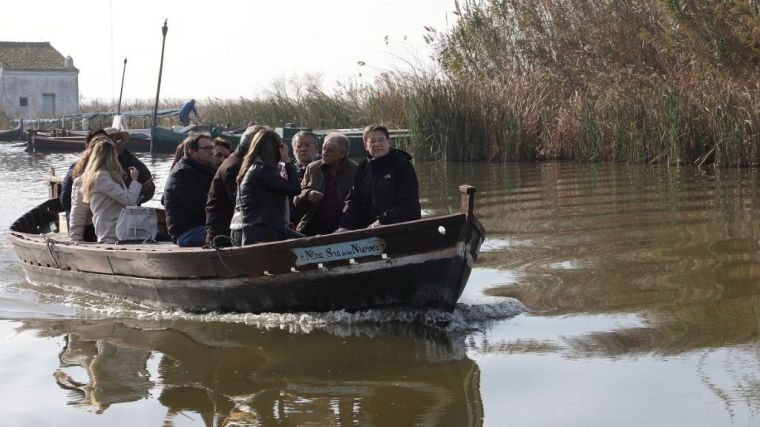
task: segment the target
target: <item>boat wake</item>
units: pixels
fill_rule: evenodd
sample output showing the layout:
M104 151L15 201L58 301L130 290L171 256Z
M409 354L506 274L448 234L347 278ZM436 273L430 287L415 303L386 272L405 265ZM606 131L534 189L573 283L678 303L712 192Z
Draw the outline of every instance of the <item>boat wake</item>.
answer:
M64 306L77 312L76 317L95 318L131 318L139 320L182 320L204 322L224 322L245 324L265 329L279 329L297 333L307 333L317 330L328 330L337 334L342 329L392 323L413 324L420 325L448 332L463 332L483 329L489 322L513 317L525 311L525 306L516 299L503 297L477 296L464 295L452 313L433 310L388 309L377 309L355 312L338 311L324 312L278 313L191 313L180 311L162 311L155 308L115 298L109 295L81 291L52 284L26 284L33 287L39 303L46 305L56 304Z

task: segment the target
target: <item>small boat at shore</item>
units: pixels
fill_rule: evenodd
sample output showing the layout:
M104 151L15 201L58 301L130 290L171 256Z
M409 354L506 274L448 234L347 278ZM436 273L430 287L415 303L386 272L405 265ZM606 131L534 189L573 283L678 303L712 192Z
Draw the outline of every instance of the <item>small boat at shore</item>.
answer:
M21 126L12 129L0 130L0 141L21 141L26 140L26 133Z
M404 308L452 311L466 284L486 233L474 213L475 187L461 185L461 212L375 228L231 248L181 248L171 243L127 244L72 243L57 226L62 208L54 190L50 199L26 213L11 226L8 238L14 248L28 279L33 282L49 283L107 294L155 307L193 312L288 312L345 310L350 312L378 308ZM163 210L157 209L160 230L165 227Z
M85 142L85 135L63 136L58 136L32 135L28 140L26 150L30 152L41 153L70 152L78 152L84 150ZM133 152L146 152L150 151L150 140L148 135L137 133L131 133L130 138L126 143L126 147Z

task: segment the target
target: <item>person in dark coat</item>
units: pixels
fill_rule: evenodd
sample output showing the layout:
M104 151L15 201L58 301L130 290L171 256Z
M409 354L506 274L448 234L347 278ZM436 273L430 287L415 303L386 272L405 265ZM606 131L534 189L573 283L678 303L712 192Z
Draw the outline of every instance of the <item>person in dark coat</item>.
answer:
M207 196L213 177L213 145L209 135L192 133L183 143L185 147L185 155L174 167L167 179L164 191L164 202L168 232L174 242L181 246L202 246L205 242L206 233L205 224L205 208L207 200Z
M275 131L267 129L256 134L241 167L237 180L239 186L236 209L242 213L242 245L303 237L303 235L290 229L289 198L300 193L297 169L289 160L289 148ZM285 163L285 177L281 176L278 166L279 161Z
M411 156L402 150L392 148L388 129L379 125L370 125L363 132L364 145L370 156L360 162L351 190L347 196L338 231L367 228L413 220L421 218L421 209L419 201L419 186L417 176L411 161Z
M303 191L293 199L295 211L294 218L299 221L296 230L308 236L332 233L338 228L342 214L345 199L351 189L358 165L347 157L350 145L348 138L340 133L330 133L325 138L322 147L322 158L308 165L301 185Z
M240 144L219 167L213 179L208 195L206 206L206 243L210 245L216 236L230 236L230 223L232 219L235 207L235 196L237 188L237 177L246 154L256 133L267 127L259 125L255 125L247 128L241 137Z

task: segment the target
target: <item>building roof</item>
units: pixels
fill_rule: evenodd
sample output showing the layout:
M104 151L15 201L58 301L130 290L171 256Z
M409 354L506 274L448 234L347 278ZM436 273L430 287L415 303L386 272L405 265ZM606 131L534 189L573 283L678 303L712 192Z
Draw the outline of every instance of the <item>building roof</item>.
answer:
M55 71L76 70L72 62L69 57L69 64L67 64L67 59L47 42L10 42L0 41L0 64L4 69L11 70L36 71Z

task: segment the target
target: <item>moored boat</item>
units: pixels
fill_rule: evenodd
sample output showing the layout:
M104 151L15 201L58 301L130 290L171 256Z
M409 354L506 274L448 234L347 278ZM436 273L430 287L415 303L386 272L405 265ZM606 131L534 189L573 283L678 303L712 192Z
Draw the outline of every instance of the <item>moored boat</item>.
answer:
M0 130L0 141L22 141L26 139L26 134L21 126L10 129L4 130Z
M36 153L59 152L76 152L84 150L85 142L85 136L64 136L52 137L40 135L32 135L27 144L27 151ZM129 140L126 143L126 147L133 152L148 152L150 149L150 140L147 135L136 133L132 133Z
M178 247L170 243L128 244L117 245L92 243L73 244L61 233L56 233L61 206L56 197L52 198L22 216L10 228L9 239L30 281L52 283L113 295L155 307L196 312L282 312L342 310L356 311L374 308L399 307L452 311L463 290L486 233L474 214L474 187L460 186L462 210L458 213L368 229L240 247L208 249ZM164 211L158 210L160 228Z

